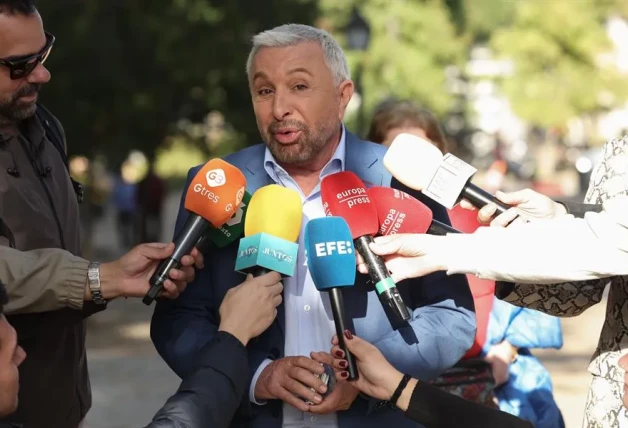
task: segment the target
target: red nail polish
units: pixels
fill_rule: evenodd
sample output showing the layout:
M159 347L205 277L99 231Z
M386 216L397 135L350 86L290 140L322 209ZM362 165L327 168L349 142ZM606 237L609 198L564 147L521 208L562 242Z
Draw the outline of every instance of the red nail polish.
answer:
M336 351L335 353L336 357L341 358L345 357L344 356L344 355L343 351Z
M354 337L353 336L350 330L346 330L344 331L345 337L349 340L350 340Z
M340 376L343 378L347 378L348 376L348 372L344 371L340 373Z
M345 368L349 365L348 364L347 361L343 361L345 360L339 362L340 367Z

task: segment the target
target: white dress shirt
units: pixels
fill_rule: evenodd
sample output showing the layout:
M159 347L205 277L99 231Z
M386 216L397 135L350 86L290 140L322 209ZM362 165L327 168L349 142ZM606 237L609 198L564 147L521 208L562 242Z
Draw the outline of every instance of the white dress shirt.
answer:
M316 289L308 269L304 252L303 233L308 220L325 216L321 199L320 182L309 196L304 195L297 184L282 167L277 164L270 151L266 149L264 164L267 173L277 184L296 190L301 196L303 204L303 218L299 240L299 252L294 276L284 279L285 333L285 356L309 356L311 352L329 352L331 345L331 339L335 331L332 312L328 293L321 293ZM305 413L284 402L283 409L283 428L310 428L314 427L331 428L338 428L336 413L321 415ZM320 178L344 170L345 148L345 131L343 127L340 143L331 159L321 172ZM272 360L265 360L257 370L252 380L249 393L250 402L260 405L266 404L255 399L255 386L261 373Z
M599 213L592 212L586 213L584 219L577 219L570 215L550 220L536 220L532 222L506 228L482 227L472 234L451 234L442 239L443 246L437 250L435 255L448 269L447 274L469 273L485 279L524 283L548 284L566 281L579 281L614 276L628 275L628 196L621 196L607 201L603 205L604 210Z

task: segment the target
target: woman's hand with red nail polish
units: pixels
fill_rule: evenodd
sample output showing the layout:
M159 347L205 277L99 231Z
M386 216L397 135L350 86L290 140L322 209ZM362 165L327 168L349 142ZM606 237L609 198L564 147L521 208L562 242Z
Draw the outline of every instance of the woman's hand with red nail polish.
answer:
M346 362L344 359L335 357L329 353L323 352L312 352L310 355L313 360L318 362L324 364L331 366L337 377L339 372L344 370L346 367L341 366L341 362ZM343 356L342 351L340 351Z
M382 400L388 400L393 394L399 383L404 376L390 364L375 346L354 335L349 339L345 336L345 344L350 352L354 355L360 376L356 381L346 381L348 374L346 370L347 364L346 360L342 359L336 359L337 363L332 364L336 371L336 378L343 383L346 382L356 387L362 392L372 397ZM342 353L337 336L332 339L333 346L330 353L335 356L338 352Z

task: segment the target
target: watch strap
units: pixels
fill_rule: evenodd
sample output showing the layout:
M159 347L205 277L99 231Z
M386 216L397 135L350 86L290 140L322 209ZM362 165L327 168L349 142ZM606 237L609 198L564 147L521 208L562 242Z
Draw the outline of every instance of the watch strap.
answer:
M107 302L104 298L102 294L100 278L100 262L90 262L88 269L88 285L92 296L92 300L95 304L100 305L106 305Z

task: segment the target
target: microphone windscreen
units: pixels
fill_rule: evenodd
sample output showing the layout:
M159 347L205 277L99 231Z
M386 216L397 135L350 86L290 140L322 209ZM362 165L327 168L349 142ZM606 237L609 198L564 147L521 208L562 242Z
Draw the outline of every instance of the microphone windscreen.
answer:
M326 215L329 216L336 216L344 218L349 226L354 239L367 235L376 235L379 226L376 207L369 198L365 184L360 179L357 175L349 171L344 171L326 176L321 183L321 196Z
M334 216L312 219L306 224L304 235L304 241L309 271L317 290L327 290L331 288L354 286L356 274L356 261L355 250L352 242L353 238L347 222L343 218Z
M386 168L398 181L413 189L420 191L427 187L435 175L443 158L443 154L435 145L424 139L414 135L402 133L395 138L386 152L383 161Z
M221 159L216 158L207 162L198 172L189 185L186 195L184 206L187 211L194 213L204 218L215 227L220 227L233 216L242 200L245 192L246 184L246 179L243 173L237 168Z
M283 187L275 184L271 184L260 188L253 194L249 203L244 226L244 235L248 237L260 233L265 233L292 242L296 242L300 233L302 220L302 203L300 195L294 190Z
M218 228L210 228L206 233L207 238L219 248L225 247L241 237L244 232L244 224L249 203L251 199L251 195L249 192L245 191L243 198L235 213L228 221Z
M428 229L433 219L433 213L428 207L412 196L400 190L384 187L376 186L367 190L371 200L377 208L379 224L379 234L384 235L407 233L425 233Z

